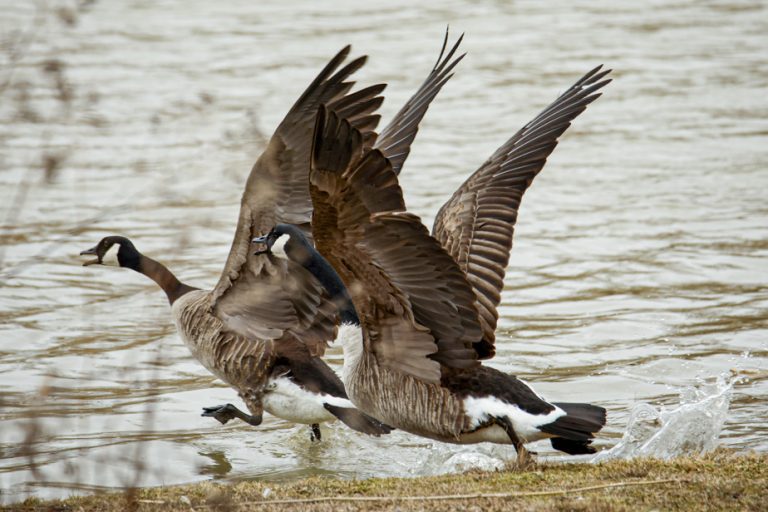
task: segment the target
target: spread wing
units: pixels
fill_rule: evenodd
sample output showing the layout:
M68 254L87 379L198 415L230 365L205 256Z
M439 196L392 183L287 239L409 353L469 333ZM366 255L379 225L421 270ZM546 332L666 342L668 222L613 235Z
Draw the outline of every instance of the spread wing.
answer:
M336 322L326 325L323 320L325 313L323 295L315 278L302 269L285 264L266 254L256 255L250 245L253 237L264 234L277 223L298 224L308 230L312 208L308 187L309 158L316 113L321 104L327 104L349 118L351 123L360 131L367 146L374 144L379 116L372 113L381 105L384 85L375 85L350 94L353 83L347 78L364 64L366 57L357 58L339 69L351 49L347 46L331 60L303 93L280 124L265 149L252 168L245 187L235 236L223 273L213 293L213 308L228 327L239 333L255 335L266 329L273 334L291 329L300 333L302 327L315 329L305 337L313 339L334 339ZM272 294L263 300L264 290ZM318 344L316 352L323 351ZM271 276L279 277L274 283Z
M411 145L418 131L419 124L433 100L447 81L453 76L452 71L463 58L465 54L452 59L463 39L463 33L443 59L448 41L448 31L447 29L441 51L436 63L429 75L416 92L406 103L387 126L380 133L375 145L391 163L394 173L399 174L403 164L409 154ZM346 117L340 114L341 119Z
M350 293L364 329L366 350L373 352L381 364L430 382L440 382L440 365L463 368L478 365L472 343L480 339L481 330L473 304L474 296L461 270L422 224L419 218L406 212L401 190L390 162L376 149L364 150L363 134L334 113L322 109L317 119L310 175L310 189L314 207L313 226L317 248L337 270Z
M558 138L587 106L602 94L597 91L611 81L602 79L611 71L597 67L584 76L498 149L477 171L468 178L439 211L433 227L433 234L466 274L476 296L475 303L483 330L483 342L477 345L479 358L484 359L494 356L495 331L498 317L497 308L510 253L518 208L524 193L558 143Z

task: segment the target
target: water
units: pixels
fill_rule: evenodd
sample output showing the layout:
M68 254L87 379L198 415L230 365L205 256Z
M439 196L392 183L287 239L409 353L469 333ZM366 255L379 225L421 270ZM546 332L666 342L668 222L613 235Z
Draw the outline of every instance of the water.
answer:
M637 404L633 409L622 439L616 445L593 456L591 460L595 462L618 458L651 457L669 459L679 456L703 454L710 452L717 446L719 436L728 413L734 386L740 382L738 377L728 379L724 374L711 383L704 383L699 387L685 388L680 395L680 404L671 408L655 407L647 403Z
M584 72L601 62L614 69L614 83L574 124L523 201L500 314L496 367L521 375L552 400L597 402L609 409L609 424L595 444L603 450L622 443L633 410L683 410L677 417L686 426L720 410L703 395L699 409L687 410L679 395L732 369L752 372L749 380L735 386L718 444L744 451L767 449L768 231L768 98L763 94L768 84L768 13L761 2L655 2L572 4L565 2L444 2L437 8L396 1L376 3L296 1L282 6L237 0L218 2L166 0L162 2L95 2L84 12L60 10L54 0L40 16L32 3L4 2L0 14L2 65L0 69L0 250L3 260L0 278L0 499L11 502L31 494L46 497L104 488L250 478L285 480L313 474L353 477L430 474L478 465L491 468L515 456L507 446L451 447L399 433L380 439L365 438L336 425L324 429L324 443L310 444L308 429L268 417L259 429L199 417L200 408L238 399L192 360L173 330L165 297L150 281L127 270L83 267L77 254L108 234L125 234L191 284L206 287L215 284L229 248L244 179L264 140L315 73L346 43L372 59L357 76L361 83L389 82L383 116L388 119L420 83L437 56L445 25L468 34L462 48L469 53L428 114L401 178L409 207L429 222L442 202L496 147ZM666 441L654 455L665 456L686 443ZM545 442L532 446L544 457L557 457ZM7 56L15 41L19 60L11 66ZM338 368L341 350L333 349L328 360ZM700 435L713 444L717 428Z

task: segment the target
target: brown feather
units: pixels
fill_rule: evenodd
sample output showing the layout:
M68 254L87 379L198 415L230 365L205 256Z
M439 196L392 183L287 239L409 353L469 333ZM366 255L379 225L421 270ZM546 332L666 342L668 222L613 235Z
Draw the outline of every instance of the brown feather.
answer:
M465 54L452 59L463 39L463 33L458 39L447 55L443 58L448 40L448 30L446 30L444 42L439 56L435 65L426 79L415 93L381 132L375 145L390 162L395 175L399 173L410 152L410 147L419 129L419 124L426 113L432 101L440 91L445 83L453 76L452 72L456 65L464 58ZM339 113L339 117L346 118L343 114Z
M313 226L318 249L336 269L349 290L362 323L367 350L375 354L381 364L429 382L439 382L440 365L465 368L478 364L471 344L480 338L481 331L473 304L474 296L463 274L453 260L430 235L417 216L406 213L401 190L389 161L376 149L363 152L362 137L350 124L323 108L318 116L310 176L310 189L314 205Z
M311 219L312 205L307 183L312 136L317 109L323 104L342 110L364 135L373 140L378 119L373 113L381 104L384 85L375 85L348 94L354 84L347 78L363 65L366 58L361 56L337 71L350 51L347 46L330 61L295 103L279 126L251 171L246 184L234 239L223 273L212 294L212 308L233 332L265 339L276 339L290 334L309 344L313 353L322 353L328 340L332 340L336 334L333 307L318 281L302 268L288 268L265 254L255 255L251 245L252 238L267 233L276 223L290 223L308 228Z
M509 258L518 210L522 196L557 144L558 138L581 112L600 95L597 91L611 81L603 79L611 70L600 71L599 66L588 73L506 142L473 174L457 190L438 212L432 233L467 275L476 296L475 305L479 313L484 339L475 345L479 359L487 359L494 355L495 332L498 316L497 309Z

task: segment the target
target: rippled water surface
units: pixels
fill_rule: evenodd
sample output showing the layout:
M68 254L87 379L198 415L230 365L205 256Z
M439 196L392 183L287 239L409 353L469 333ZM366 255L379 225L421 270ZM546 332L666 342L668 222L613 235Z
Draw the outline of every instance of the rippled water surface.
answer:
M601 62L614 69L615 80L570 129L523 201L502 304L495 366L534 381L539 391L553 399L596 402L609 408L609 425L596 444L604 449L617 443L636 404L675 407L681 391L732 370L751 372L749 380L737 385L719 443L740 450L767 450L768 399L768 169L768 11L762 2L647 1L573 6L570 2L442 2L440 7L418 7L409 2L318 2L186 1L93 2L83 12L6 1L0 10L3 62L0 72L0 254L0 484L2 501L67 494L75 490L182 483L207 479L289 479L314 473L348 477L431 474L446 469L460 450L400 433L381 439L366 438L336 425L324 427L324 442L310 444L308 429L269 417L257 428L199 417L200 407L237 400L236 394L197 365L175 334L164 295L149 280L128 270L82 267L78 253L109 233L131 236L142 251L164 262L188 283L207 288L215 284L229 248L244 180L265 139L306 85L337 50L348 43L371 60L357 76L361 83L388 82L385 122L417 87L437 57L445 26L468 35L462 47L469 53L428 114L402 176L408 206L428 223L444 200L495 148L587 70ZM511 458L507 447L475 447L476 453ZM334 348L328 359L338 368L341 350ZM548 455L548 443L533 448Z

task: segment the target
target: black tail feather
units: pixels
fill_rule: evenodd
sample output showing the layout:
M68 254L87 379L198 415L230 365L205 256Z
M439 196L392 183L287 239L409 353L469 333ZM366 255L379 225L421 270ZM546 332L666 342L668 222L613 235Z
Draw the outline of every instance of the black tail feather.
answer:
M577 454L594 453L594 448L589 446L593 437L606 424L606 410L601 407L589 404L579 403L552 403L556 406L564 410L566 415L549 424L540 427L541 431L556 436L551 439L552 448L571 454Z
M553 448L571 455L591 454L596 453L595 448L591 446L591 440L583 441L575 441L559 437L555 437L550 439L551 444Z
M394 429L354 408L340 407L325 403L324 407L341 421L354 430L371 435L376 436L389 433Z

